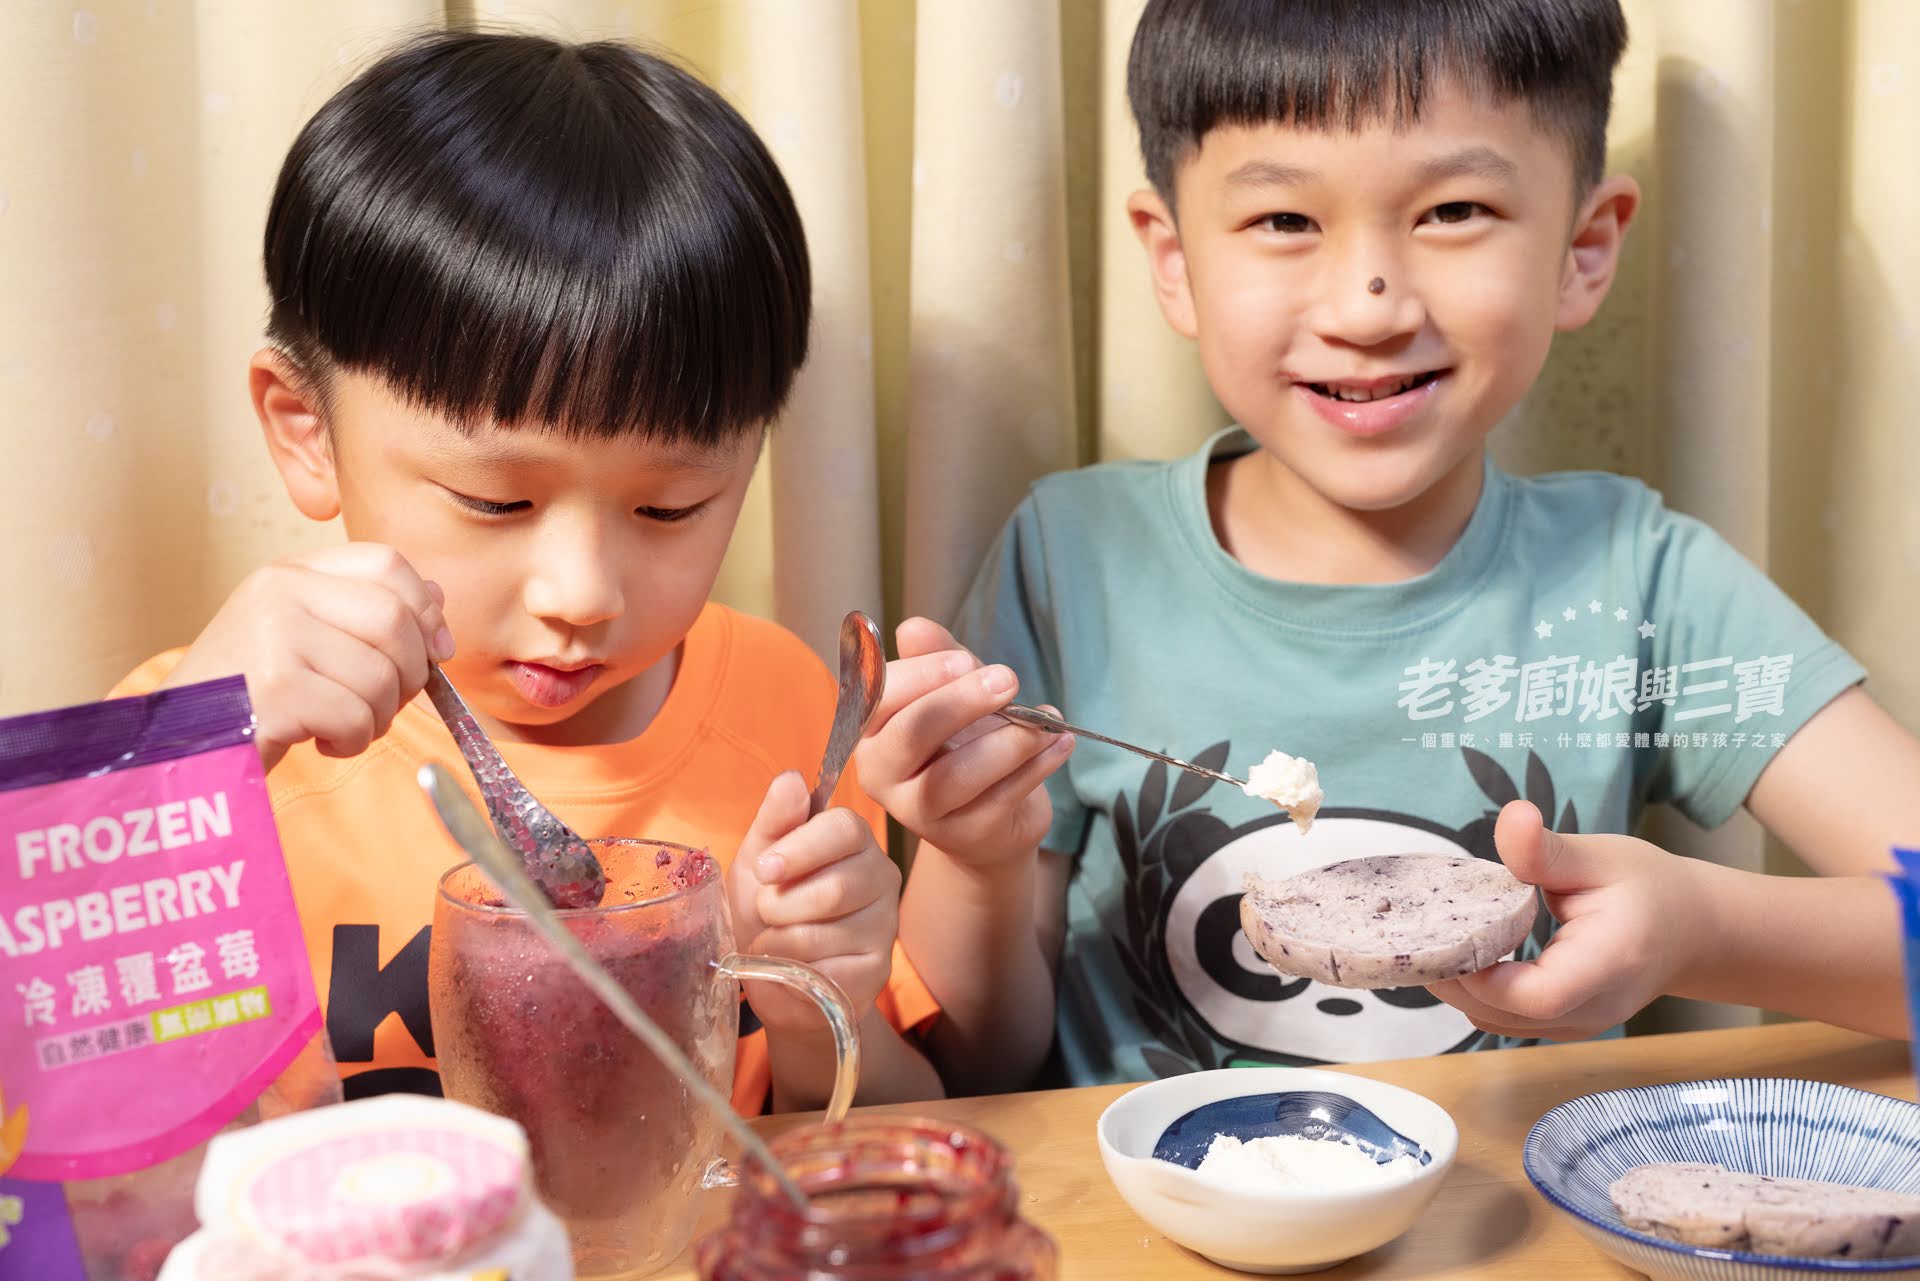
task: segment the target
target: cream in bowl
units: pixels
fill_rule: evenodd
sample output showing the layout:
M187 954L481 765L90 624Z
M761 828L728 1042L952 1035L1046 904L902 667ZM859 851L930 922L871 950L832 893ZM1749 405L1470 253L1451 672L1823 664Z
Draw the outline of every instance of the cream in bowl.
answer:
M1135 1213L1170 1239L1222 1265L1248 1272L1273 1274L1314 1271L1374 1249L1404 1232L1430 1203L1457 1153L1459 1131L1447 1113L1432 1101L1400 1087L1329 1071L1287 1068L1248 1068L1196 1073L1147 1083L1124 1094L1104 1111L1097 1124L1097 1142L1110 1179ZM1318 1093L1362 1108L1321 1107L1322 1127L1288 1121L1285 1134L1254 1119L1273 1113L1267 1097Z

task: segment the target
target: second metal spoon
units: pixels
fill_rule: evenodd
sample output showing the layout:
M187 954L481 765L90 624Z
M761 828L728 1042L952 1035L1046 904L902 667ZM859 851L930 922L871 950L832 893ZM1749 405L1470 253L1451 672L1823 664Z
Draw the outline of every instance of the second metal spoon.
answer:
M1111 745L1215 781L1228 783L1245 790L1247 785L1244 781L1224 773L1067 723L1058 717L1029 706L1013 704L998 711L1000 716L1015 723L1053 733L1065 733Z
M866 725L880 701L885 687L885 653L876 623L858 609L844 616L839 639L839 687L833 722L820 773L809 799L809 817L816 816L827 808L845 766Z

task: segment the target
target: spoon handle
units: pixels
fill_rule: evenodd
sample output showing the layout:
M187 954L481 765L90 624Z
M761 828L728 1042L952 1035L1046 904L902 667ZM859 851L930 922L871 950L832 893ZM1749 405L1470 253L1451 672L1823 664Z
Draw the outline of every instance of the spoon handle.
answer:
M451 733L476 782L487 811L505 844L523 859L530 874L557 907L576 908L597 905L603 893L606 879L591 848L567 825L539 802L511 770L438 664L429 664L425 691Z
M1197 775L1245 789L1245 782L1229 775L1134 744L1069 724L1058 717L1025 705L1013 704L1000 710L999 715L1012 722L1053 733L1065 733L1110 745Z
M809 800L809 817L817 816L827 808L847 762L885 688L885 654L876 623L861 611L852 611L844 619L840 630L838 693L830 735L819 774Z
M527 817L515 802L517 796L529 795L437 664L429 664L425 692L448 728L475 779L489 815L510 846L525 857L539 846Z

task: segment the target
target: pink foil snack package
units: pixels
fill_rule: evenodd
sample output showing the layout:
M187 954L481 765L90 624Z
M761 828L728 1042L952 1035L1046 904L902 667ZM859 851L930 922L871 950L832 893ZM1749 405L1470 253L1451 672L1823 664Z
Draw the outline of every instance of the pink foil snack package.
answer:
M171 1247L194 1229L193 1188L208 1139L228 1128L340 1098L259 757L244 680L235 678L0 720L0 1281L152 1281Z

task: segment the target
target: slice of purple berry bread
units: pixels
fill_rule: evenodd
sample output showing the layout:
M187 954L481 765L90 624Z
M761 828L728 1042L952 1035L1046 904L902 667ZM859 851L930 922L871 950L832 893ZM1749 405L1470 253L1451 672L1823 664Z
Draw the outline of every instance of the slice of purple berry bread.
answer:
M1431 854L1401 854L1350 859L1271 882L1250 874L1240 908L1242 925L1255 950L1281 973L1348 988L1382 988L1419 985L1458 977L1486 968L1516 949L1534 925L1538 905L1534 888L1515 879L1500 862Z
M1920 1196L1809 1180L1778 1178L1729 1171L1717 1165L1694 1163L1650 1163L1631 1168L1608 1188L1615 1207L1627 1227L1687 1244L1792 1257L1876 1259L1920 1255Z

